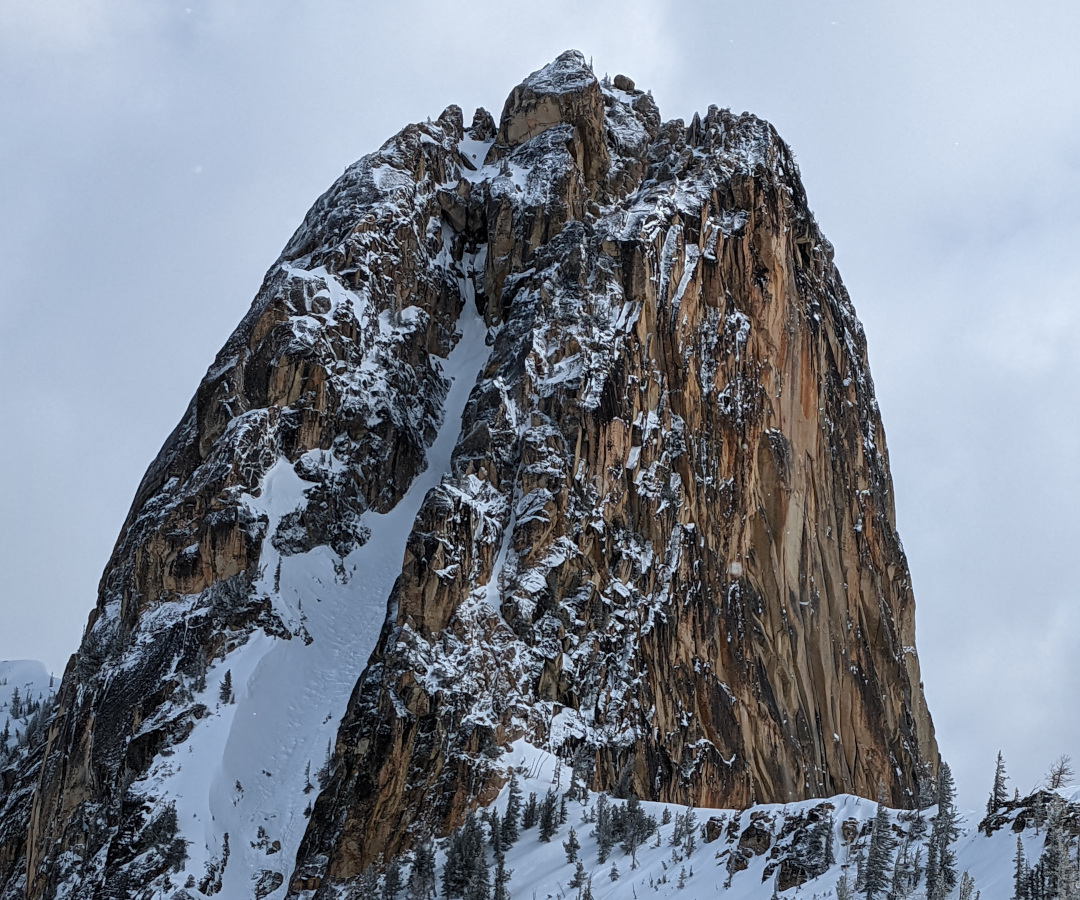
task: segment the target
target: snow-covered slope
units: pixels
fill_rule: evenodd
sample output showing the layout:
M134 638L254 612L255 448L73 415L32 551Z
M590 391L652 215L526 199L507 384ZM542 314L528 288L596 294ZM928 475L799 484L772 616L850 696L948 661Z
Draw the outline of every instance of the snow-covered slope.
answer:
M0 661L0 734L7 730L6 748L10 749L15 746L33 716L49 704L56 691L56 679L47 670L42 662L30 660ZM0 753L6 745L0 741Z
M636 860L618 843L601 862L596 832L597 793L587 792L566 802L567 817L547 843L541 840L539 827L528 828L505 854L505 867L510 870L509 893L514 900L569 900L590 895L597 900L646 900L651 897L684 900L768 900L775 897L825 898L838 896L838 882L845 878L849 894L865 894L863 879L878 803L851 795L784 804L760 804L744 810L693 809L673 804L642 802L644 812L655 819L657 827L636 850ZM1028 864L1036 865L1054 840L1051 808L1058 797L1066 827L1070 870L1075 872L1080 788L1066 788L1052 794L1043 792L1010 804L995 817L989 829L974 812L962 817L961 834L953 845L957 884L947 895L956 898L963 873L968 873L983 900L1010 900L1014 897L1017 841L1021 841ZM925 868L935 806L919 812L888 810L888 821L893 845L886 868L887 888L876 895L882 899L923 898L926 892ZM524 795L567 794L571 774L555 757L521 743L509 756ZM821 874L799 874L808 859L824 851L808 844L816 823L826 822L833 864L820 863ZM580 847L576 854L583 864L586 885L574 886L576 870L564 846L572 827ZM919 870L914 886L894 882L898 858ZM445 896L443 885L447 840L436 852L439 897ZM505 788L490 808L505 816L510 788ZM407 882L412 856L402 859L402 880ZM626 801L604 797L609 806L625 806ZM494 851L490 846L485 850L488 867L493 864Z
M25 847L33 793L39 773L49 725L53 718L56 681L41 662L27 660L0 661L0 900L22 900L25 884Z
M186 843L188 859L173 881L194 872L207 889L219 887L225 897L245 897L256 884L281 884L270 865L278 859L293 860L306 827L315 788L319 785L345 705L378 636L414 518L425 495L447 472L467 395L489 353L484 343L486 328L473 306L462 313L460 337L442 372L451 382L441 427L428 453L427 467L390 512L364 514L360 525L371 532L366 542L340 559L327 546L284 557L266 537L262 555L262 579L254 588L272 597L276 613L300 639L281 640L260 631L206 673L206 688L195 697L208 708L176 754L160 757L130 789L153 809L173 805L177 818L177 836ZM259 495L244 497L255 516L268 518L268 533L274 535L282 518L302 505L309 486L287 461L279 460L265 475ZM229 672L232 698L223 703L222 681Z

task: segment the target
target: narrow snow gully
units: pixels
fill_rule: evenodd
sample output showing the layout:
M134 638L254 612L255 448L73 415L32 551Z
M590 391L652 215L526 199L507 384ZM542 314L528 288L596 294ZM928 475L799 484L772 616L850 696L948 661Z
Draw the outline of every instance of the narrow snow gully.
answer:
M173 757L159 757L143 785L159 802L175 803L180 834L188 843L189 858L179 880L205 881L226 897L251 896L256 884L263 898L283 895L319 784L319 777L352 691L374 649L387 612L387 600L401 569L406 542L424 499L449 470L467 399L490 355L486 325L476 309L474 271L482 269L482 252L465 257L460 284L464 305L458 324L459 340L441 368L451 383L438 436L427 452L427 466L392 511L362 517L371 537L343 559L325 545L301 554L282 556L266 537L260 563L262 575L256 590L265 593L294 637L286 641L258 631L210 671L202 701L211 711ZM284 457L266 474L259 497L244 498L255 512L267 514L271 536L281 517L297 507L311 483L302 480ZM235 702L222 702L221 687L228 670Z

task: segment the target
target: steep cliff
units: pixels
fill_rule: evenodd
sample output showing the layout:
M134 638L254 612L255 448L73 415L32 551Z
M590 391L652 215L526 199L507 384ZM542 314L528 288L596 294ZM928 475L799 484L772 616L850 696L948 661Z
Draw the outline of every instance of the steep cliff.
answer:
M910 577L895 527L887 456L860 325L809 209L792 155L767 122L711 108L704 118L662 123L654 101L624 77L600 84L579 53L566 53L514 89L497 124L481 109L467 130L456 106L431 123L410 126L349 169L309 212L143 481L108 566L83 642L63 676L26 835L28 897L332 895L372 863L457 824L467 809L491 800L506 779L502 753L519 737L572 763L593 789L714 807L859 793L907 806L937 755L919 678Z

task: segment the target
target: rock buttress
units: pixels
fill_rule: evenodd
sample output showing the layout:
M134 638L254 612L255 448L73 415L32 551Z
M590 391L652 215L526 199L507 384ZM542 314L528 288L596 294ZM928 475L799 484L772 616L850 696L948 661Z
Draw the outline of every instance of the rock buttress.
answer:
M467 408L451 475L427 497L413 530L378 647L352 696L290 886L295 895L329 896L369 865L458 824L467 810L492 799L506 776L499 756L520 737L591 771L589 787L702 806L741 806L855 792L872 798L881 784L892 806L909 806L938 758L914 645L914 606L907 564L897 533L887 454L860 323L809 209L794 159L769 124L712 107L704 118L661 123L654 102L625 78L599 85L579 54L569 53L513 91L483 168L458 185L455 195L487 243L485 282L494 352Z

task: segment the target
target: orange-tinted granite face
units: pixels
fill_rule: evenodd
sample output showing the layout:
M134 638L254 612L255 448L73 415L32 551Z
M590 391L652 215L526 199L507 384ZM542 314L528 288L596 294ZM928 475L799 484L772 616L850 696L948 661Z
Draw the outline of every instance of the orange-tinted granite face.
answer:
M448 390L442 363L457 342L458 325L474 303L488 325L488 353L464 411L451 465L440 485L427 493L400 553L401 568L377 645L353 690L298 856L268 861L259 885L325 893L491 799L506 777L501 751L521 737L560 754L595 788L714 808L853 792L906 807L938 758L920 682L909 571L895 530L891 478L860 325L808 206L792 155L767 122L711 108L703 119L663 123L651 98L624 78L600 85L579 54L567 53L514 89L497 125L481 113L467 132L456 106L431 123L409 127L345 173L309 212L144 480L106 572L83 647L67 669L29 815L29 896L46 899L73 873L93 884L134 876L147 885L166 871L137 844L149 824L127 789L186 742L206 712L191 697L191 681L253 640L307 640L305 628L283 621L270 561L318 550L344 559L367 538L368 513L392 511L425 468ZM270 469L284 460L310 487L303 506L274 520L259 512ZM255 835L231 835L234 861ZM169 604L189 604L191 613L169 618Z

